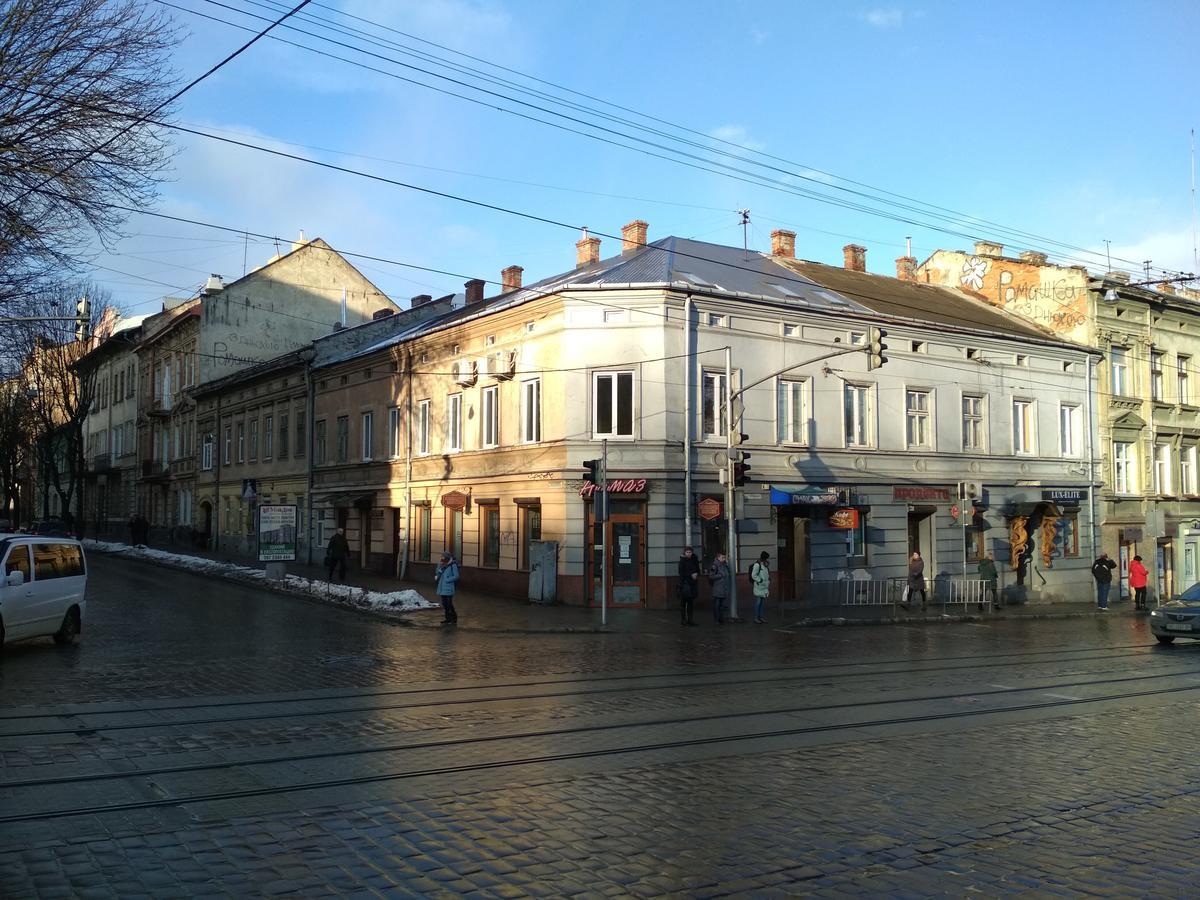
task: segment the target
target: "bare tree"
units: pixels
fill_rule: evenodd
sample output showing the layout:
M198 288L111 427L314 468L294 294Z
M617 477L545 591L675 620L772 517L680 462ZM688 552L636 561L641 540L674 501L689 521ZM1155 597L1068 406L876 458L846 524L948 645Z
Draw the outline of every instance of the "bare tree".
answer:
M32 465L30 438L33 432L31 403L22 380L17 375L0 379L0 517L15 523L20 519L20 511L17 507L22 470Z
M164 129L146 117L171 95L172 76L166 59L179 34L167 16L145 0L0 0L0 315L33 314L44 284L80 268L97 238L102 246L114 238L128 214L113 204L142 210L150 203L171 159L171 150Z

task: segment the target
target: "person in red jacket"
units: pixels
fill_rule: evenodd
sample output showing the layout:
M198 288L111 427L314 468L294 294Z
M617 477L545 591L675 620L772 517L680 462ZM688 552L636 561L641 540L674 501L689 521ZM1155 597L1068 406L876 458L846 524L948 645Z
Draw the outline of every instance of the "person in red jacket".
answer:
M1135 556L1129 567L1129 582L1134 591L1136 609L1141 610L1147 609L1146 594L1148 570L1143 564L1141 556Z

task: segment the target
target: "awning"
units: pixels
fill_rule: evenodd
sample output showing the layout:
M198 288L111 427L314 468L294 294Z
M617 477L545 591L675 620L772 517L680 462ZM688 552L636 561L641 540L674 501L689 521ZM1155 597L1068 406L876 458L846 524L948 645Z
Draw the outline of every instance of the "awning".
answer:
M802 486L776 486L772 485L770 489L770 503L774 506L797 505L837 505L839 501L838 490L831 488L810 485Z

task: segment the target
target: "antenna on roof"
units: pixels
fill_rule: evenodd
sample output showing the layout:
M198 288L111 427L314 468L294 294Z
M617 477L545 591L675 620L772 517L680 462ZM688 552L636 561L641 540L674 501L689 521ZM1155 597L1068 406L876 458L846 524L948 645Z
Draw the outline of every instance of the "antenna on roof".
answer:
M748 241L747 230L750 223L750 209L740 209L736 211L741 217L741 224L743 231L743 240L744 250L748 250Z

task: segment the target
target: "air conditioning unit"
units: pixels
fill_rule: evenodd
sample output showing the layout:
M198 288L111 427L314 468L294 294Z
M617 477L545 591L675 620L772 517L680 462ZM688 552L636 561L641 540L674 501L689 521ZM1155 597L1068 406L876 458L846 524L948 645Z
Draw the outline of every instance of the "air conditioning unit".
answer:
M497 380L505 380L513 377L516 369L516 360L517 354L515 350L500 350L482 358L481 363L482 374Z
M476 382L478 375L478 362L474 359L462 359L454 362L452 366L452 374L455 382L461 385L468 386L472 385Z

